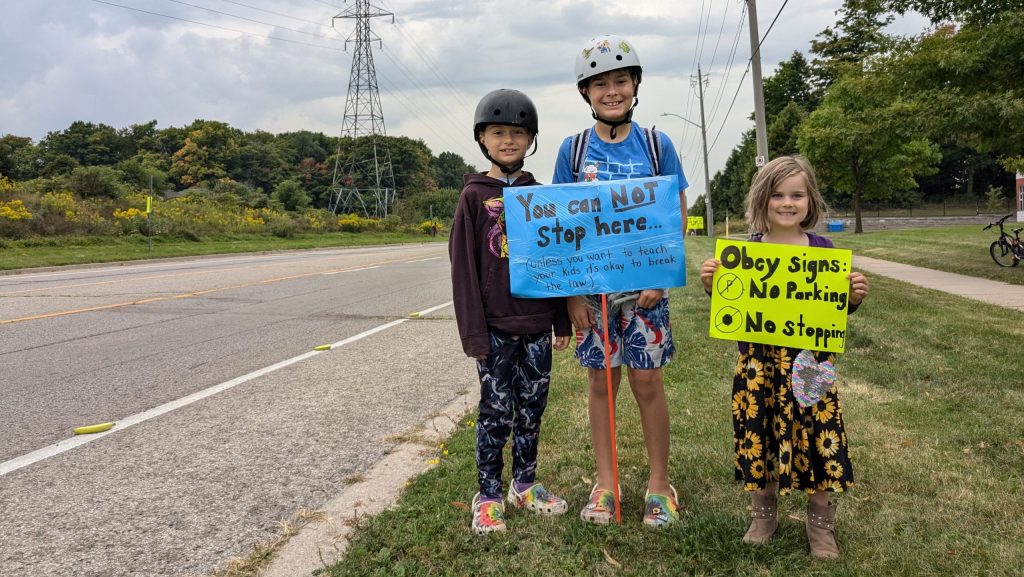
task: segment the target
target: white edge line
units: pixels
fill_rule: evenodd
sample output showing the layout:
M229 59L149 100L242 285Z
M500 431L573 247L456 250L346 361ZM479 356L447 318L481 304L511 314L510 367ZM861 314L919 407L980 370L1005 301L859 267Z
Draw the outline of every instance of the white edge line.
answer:
M372 269L379 268L379 265L370 266L361 268L352 269L337 271L322 273L322 276L327 276L351 272L355 272Z
M453 305L453 301L448 301L448 302L426 309L417 313L418 316L423 316L452 305Z
M406 264L424 262L439 259L442 257L429 257L431 258L426 258L417 260L405 261Z
M238 377L134 415L116 421L114 428L101 433L72 437L4 462L0 463L0 476L4 475L112 434L179 408L181 408L241 384L325 352L326 351L310 351ZM403 323L410 319L402 318L368 330L332 344L332 348L346 345ZM426 314L450 305L452 301L420 312Z

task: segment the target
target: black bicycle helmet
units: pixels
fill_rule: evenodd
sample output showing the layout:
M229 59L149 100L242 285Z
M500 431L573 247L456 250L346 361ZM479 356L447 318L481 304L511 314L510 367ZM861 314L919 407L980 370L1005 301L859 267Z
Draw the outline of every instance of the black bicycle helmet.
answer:
M487 94L480 100L474 115L474 138L486 158L501 168L505 174L510 174L521 169L524 163L520 162L515 166L508 167L494 160L488 153L485 146L480 142L480 135L486 125L503 125L518 126L526 129L534 138L534 148L530 155L536 152L537 146L536 137L538 133L538 118L536 108L530 98L523 93L513 89L498 89Z

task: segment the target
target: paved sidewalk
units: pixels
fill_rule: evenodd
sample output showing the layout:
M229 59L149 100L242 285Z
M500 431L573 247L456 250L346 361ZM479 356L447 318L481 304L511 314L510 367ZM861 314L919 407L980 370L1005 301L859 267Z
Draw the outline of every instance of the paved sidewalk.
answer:
M940 271L861 256L853 255L853 266L867 272L878 274L913 284L1017 310L1024 311L1024 286L1006 283Z

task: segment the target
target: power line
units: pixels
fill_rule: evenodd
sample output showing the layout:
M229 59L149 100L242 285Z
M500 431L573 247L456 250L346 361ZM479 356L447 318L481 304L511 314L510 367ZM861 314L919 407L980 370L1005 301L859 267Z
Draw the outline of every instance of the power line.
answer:
M413 47L416 51L426 62L433 70L436 78L449 89L454 97L465 109L471 113L475 108L463 100L460 93L443 73L440 65L430 56L429 52L421 48L415 41L411 35L407 34L403 26L396 22L395 27L399 32Z
M783 4L780 6L779 10L773 19L768 29L762 37L757 46L753 54L759 53L760 48L766 38L771 31L776 22L784 9L788 3L788 0L784 0Z
M282 17L297 21L306 23L321 27L330 29L331 27L318 22L301 18L287 14L268 10L233 0L223 0L221 1L247 8L257 11Z
M271 27L278 28L292 32L309 36L336 41L336 39L326 36L318 34L295 29L245 17L190 3L179 0L166 0L166 1L210 12L216 14Z
M399 72L405 76L424 97L426 99L434 103L437 108L447 115L453 125L459 125L458 118L451 116L451 111L429 95L427 89L412 76L407 71L403 65L391 55L389 49L385 48L381 51L387 59L396 66ZM451 132L442 125L434 124L435 127L439 129L439 133L443 133L449 136L454 136ZM433 124L433 118L431 115L422 114L422 109L420 116L426 119Z
M709 68L713 66L717 55L717 52L724 29L725 23L727 19L729 3L727 2L723 11L723 15L721 24L719 32L717 36L716 41L715 47L713 51L711 59L709 63Z
M772 29L789 0L784 0L768 29L761 38L751 56L748 60L747 66L741 79L728 110L727 111L721 127L712 143L709 147L709 150L713 148L719 137L728 119L732 109L735 103L746 76L749 71L754 57L759 51L760 47Z
M724 78L715 97L715 103L709 116L709 123L713 123L719 109L730 74L731 75L739 42L746 20L746 3L743 3L739 19L729 57Z
M91 0L93 2L151 15L216 29L226 31L232 32L248 36L284 42L322 49L340 52L345 52L340 48L320 45L278 37L259 34L222 26L192 20L123 5L103 0Z

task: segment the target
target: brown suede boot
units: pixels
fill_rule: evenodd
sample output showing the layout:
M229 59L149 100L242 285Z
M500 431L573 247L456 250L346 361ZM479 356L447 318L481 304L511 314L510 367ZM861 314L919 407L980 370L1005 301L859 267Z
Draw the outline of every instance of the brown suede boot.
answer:
M812 502L808 502L806 530L812 556L821 559L835 559L839 557L839 550L835 535L835 525L836 505L830 501L826 506L816 505Z
M777 507L777 494L763 495L751 493L751 509L751 525L742 539L744 543L753 544L765 544L772 538L778 526Z

